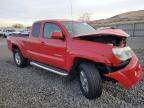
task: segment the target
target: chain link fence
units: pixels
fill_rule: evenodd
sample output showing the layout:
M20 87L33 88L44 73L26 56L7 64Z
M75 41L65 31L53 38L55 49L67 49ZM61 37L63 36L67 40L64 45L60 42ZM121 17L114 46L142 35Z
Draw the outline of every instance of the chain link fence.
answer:
M142 22L135 22L125 23L121 23L107 24L95 25L97 24L90 24L96 29L100 27L113 27L121 29L127 32L130 36L135 37L144 37L144 21L140 21Z

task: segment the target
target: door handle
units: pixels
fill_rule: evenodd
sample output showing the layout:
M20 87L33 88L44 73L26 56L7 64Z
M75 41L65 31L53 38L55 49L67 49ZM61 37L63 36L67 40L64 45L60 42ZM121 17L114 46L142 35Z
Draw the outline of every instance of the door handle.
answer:
M41 41L41 44L45 44L45 42L43 41Z

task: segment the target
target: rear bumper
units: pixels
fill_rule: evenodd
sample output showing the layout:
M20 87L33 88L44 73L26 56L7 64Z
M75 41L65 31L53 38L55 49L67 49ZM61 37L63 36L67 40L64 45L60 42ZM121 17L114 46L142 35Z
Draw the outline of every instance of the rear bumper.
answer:
M104 75L107 77L109 77L116 80L126 88L130 88L131 87L135 84L141 79L142 75L142 69L138 59L134 53L133 56L131 60L128 65L124 68L117 71L110 73Z

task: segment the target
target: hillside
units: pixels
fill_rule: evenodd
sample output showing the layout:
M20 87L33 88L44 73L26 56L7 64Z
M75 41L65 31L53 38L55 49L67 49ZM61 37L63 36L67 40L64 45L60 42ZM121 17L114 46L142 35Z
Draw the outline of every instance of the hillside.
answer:
M119 23L125 22L138 21L144 21L144 10L140 10L138 11L132 11L120 14L107 19L95 20L88 23L92 24L104 24Z

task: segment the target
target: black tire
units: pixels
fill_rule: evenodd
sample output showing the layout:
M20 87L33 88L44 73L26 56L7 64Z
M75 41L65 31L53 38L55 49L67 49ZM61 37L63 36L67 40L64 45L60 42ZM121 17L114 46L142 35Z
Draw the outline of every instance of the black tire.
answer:
M13 55L14 61L16 65L17 66L23 68L29 65L29 63L28 59L24 58L21 53L19 49L15 49L13 52ZM16 55L20 56L19 57L20 62L18 64L18 61L16 59Z
M84 62L80 64L79 69L79 77L80 87L83 94L86 98L90 99L94 99L100 97L102 93L102 82L101 77L99 73L94 64L85 62ZM80 76L84 76L84 73L86 78L86 79L82 81L87 82L87 83L85 84L89 85L85 87L88 89L84 89L81 79L82 77ZM87 78L87 81L86 80Z

